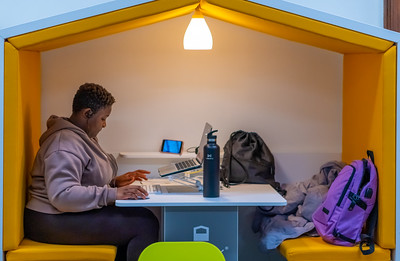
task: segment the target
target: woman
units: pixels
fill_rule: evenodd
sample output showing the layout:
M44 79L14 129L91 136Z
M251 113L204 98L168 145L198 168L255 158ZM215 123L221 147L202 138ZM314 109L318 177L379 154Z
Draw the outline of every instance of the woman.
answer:
M110 114L115 100L111 94L100 85L89 83L81 85L74 97L72 115L68 118L51 116L47 123L48 130L43 133L39 141L40 148L36 156L31 174L32 182L28 192L30 196L25 210L24 225L26 237L39 242L61 244L108 244L118 246L117 260L137 260L143 249L150 244L158 240L159 224L157 219L152 212L145 208L120 208L113 206L116 199L144 199L148 194L141 186L130 185L133 181L146 179L149 172L142 170L136 170L117 177L117 166L115 158L111 155L104 152L98 143L97 138L98 133L106 126L106 121Z

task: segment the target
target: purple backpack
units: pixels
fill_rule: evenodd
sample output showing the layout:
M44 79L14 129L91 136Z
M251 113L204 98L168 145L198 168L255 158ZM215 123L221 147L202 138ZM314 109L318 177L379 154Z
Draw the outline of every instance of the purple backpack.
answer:
M367 151L368 159L357 160L344 167L338 175L330 187L325 200L317 209L313 214L312 218L317 231L324 241L337 245L348 246L353 246L360 242L360 249L365 256L374 252L374 246L373 237L377 216L376 201L378 177L374 162L373 151ZM369 230L367 234L363 234L363 228L366 222ZM371 218L366 221L371 213ZM373 214L371 212L374 208Z

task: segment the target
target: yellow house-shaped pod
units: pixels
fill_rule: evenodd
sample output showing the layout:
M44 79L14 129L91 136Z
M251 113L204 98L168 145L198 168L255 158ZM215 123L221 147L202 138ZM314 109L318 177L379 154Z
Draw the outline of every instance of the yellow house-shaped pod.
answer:
M22 222L25 199L27 175L38 147L37 141L40 135L40 94L41 90L40 69L40 52L45 51L155 23L191 13L199 5L204 15L271 35L343 54L343 103L342 160L346 162L364 157L367 149L375 151L375 160L379 173L379 221L377 229L377 242L380 247L388 249L395 249L396 167L396 101L397 79L397 42L383 37L319 20L303 14L260 3L242 0L156 0L62 24L58 24L35 31L12 36L6 39L4 46L4 162L3 176L4 180L3 251L17 250L24 236Z

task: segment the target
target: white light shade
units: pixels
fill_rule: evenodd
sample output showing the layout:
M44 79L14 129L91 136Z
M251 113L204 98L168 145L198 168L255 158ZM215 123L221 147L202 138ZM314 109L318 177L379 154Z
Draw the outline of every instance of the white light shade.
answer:
M212 49L213 41L211 33L203 16L196 11L191 20L185 33L184 38L184 49L189 50L208 50Z

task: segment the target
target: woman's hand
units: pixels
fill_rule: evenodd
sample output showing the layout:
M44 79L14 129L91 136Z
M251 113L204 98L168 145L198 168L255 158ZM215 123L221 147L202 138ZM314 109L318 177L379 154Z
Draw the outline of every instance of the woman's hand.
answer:
M117 190L117 200L123 199L121 200L130 199L137 199L142 198L140 199L145 199L148 195L147 191L140 186L132 185L127 185L129 186L118 187Z
M114 180L115 187L121 187L129 185L135 181L137 180L139 181L146 180L148 179L146 175L150 174L150 172L145 170L136 170L134 171L125 173L125 174L115 177Z

